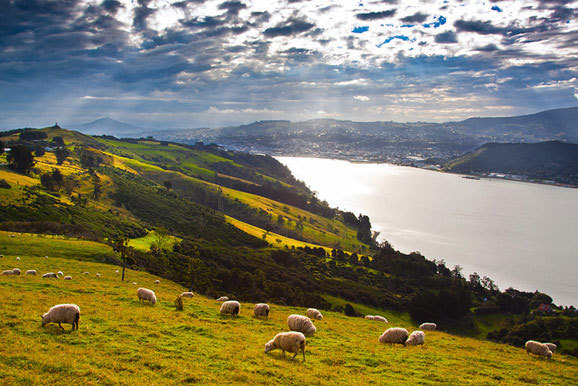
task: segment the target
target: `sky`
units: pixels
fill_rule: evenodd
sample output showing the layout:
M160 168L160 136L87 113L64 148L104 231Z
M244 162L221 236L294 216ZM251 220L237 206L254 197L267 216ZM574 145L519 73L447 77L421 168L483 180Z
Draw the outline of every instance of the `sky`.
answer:
M308 0L104 0L95 1L0 0L0 129L79 124L106 117L153 129L227 126L269 119L305 120L315 118L331 118L364 121L425 121L440 122L478 116L509 116L578 105L578 1L564 0L417 1L411 0L354 1Z

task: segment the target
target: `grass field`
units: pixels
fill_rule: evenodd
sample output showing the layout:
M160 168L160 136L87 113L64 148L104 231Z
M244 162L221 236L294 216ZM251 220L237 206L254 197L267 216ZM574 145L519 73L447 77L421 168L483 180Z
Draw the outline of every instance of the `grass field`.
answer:
M438 332L427 332L425 346L409 348L379 344L377 339L384 329L393 325L414 329L405 316L387 311L371 310L388 318L392 323L384 324L324 311L324 320L316 322L318 333L307 340L306 361L283 358L279 351L263 354L264 344L277 333L286 330L286 318L291 313L304 313L305 309L272 305L269 320L260 320L252 317L253 304L243 303L240 316L235 318L218 315L219 302L198 295L186 302L184 311L176 311L172 302L184 288L161 278L161 284L154 285L156 277L146 273L128 270L126 281L121 282L115 266L91 262L107 249L96 243L25 236L18 245L9 242L0 261L0 270L18 267L23 270L36 269L41 273L61 270L74 280L43 279L39 276L0 276L0 384L68 384L72 382L110 384L254 383L333 384L468 384L574 384L578 378L578 360L556 354L552 360L527 355L522 349ZM79 331L61 331L57 325L40 326L40 316L56 303L76 303L82 308ZM137 285L154 289L158 299L157 305L140 304L136 297ZM49 258L41 247L27 247L34 239L50 245ZM0 241L4 247L8 236L2 232ZM15 252L19 252L20 261L15 261ZM76 261L81 250L83 259Z
M130 239L128 243L129 246L146 252L149 251L152 244L158 241L158 237L156 231L150 231L147 235L140 238ZM167 239L165 243L164 248L169 250L173 248L174 243L182 241L182 239L173 236L167 235Z

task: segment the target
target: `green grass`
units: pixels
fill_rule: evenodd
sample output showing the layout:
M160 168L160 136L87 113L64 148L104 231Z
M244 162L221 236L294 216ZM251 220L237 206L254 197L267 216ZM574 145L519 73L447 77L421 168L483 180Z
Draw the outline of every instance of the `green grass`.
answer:
M251 317L253 304L243 302L240 316L235 318L219 316L220 303L198 295L186 302L184 311L178 313L171 302L185 289L163 278L158 286L153 283L157 277L128 269L125 282L121 282L115 266L76 260L73 252L84 248L84 254L98 256L104 247L79 241L37 238L51 243L54 248L48 259L37 248L30 248L17 263L11 253L18 249L12 244L0 260L0 268L37 269L39 273L61 270L74 280L43 279L39 276L0 276L0 384L68 384L76 378L82 383L121 384L244 383L267 384L418 384L502 384L574 384L578 376L578 359L556 354L552 360L527 355L522 349L438 332L427 332L425 346L408 348L380 344L376 340L386 327L399 326L414 329L409 321L392 313L368 309L359 310L383 314L393 322L386 325L333 312L324 312L324 320L316 322L318 333L307 340L306 362L282 357L279 351L263 354L264 344L277 333L286 330L286 318L291 313L304 313L304 308L272 305L269 320L261 320ZM79 331L61 331L57 325L40 328L40 315L57 303L76 303L82 308ZM138 303L136 296L137 285L154 289L159 300L155 306ZM23 247L35 238L29 237Z
M158 237L156 231L151 231L145 236L140 238L130 239L128 244L129 246L146 252L150 250L150 246L157 241ZM183 240L182 239L169 235L164 249L171 249L175 242L179 242Z

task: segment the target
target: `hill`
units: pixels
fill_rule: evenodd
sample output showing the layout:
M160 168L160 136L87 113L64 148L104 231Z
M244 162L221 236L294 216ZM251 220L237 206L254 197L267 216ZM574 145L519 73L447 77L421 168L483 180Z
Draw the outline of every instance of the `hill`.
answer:
M481 174L490 172L528 176L528 178L542 180L552 180L565 183L578 183L578 145L553 141L534 144L506 144L492 143L484 145L472 152L466 154L449 162L446 166L446 170L452 172Z
M242 302L240 315L234 318L219 315L220 302L198 295L184 303L184 311L176 311L172 301L186 288L161 278L161 284L153 284L158 277L142 272L127 269L126 280L122 282L116 266L94 262L108 246L82 241L18 235L9 244L6 232L0 232L5 251L0 261L0 269L13 268L16 263L21 269L36 269L40 273L61 270L73 280L43 279L38 276L0 276L0 331L3 341L0 351L0 379L3 384L69 384L71 378L82 379L82 383L124 384L209 383L251 383L260 384L283 383L310 384L394 383L405 384L473 383L488 384L572 384L578 376L578 360L556 353L552 361L528 355L520 348L451 335L443 332L427 332L425 345L418 347L391 346L378 343L377 338L389 326L400 326L414 331L415 325L396 313L371 309L366 310L387 316L391 323L385 324L324 310L324 320L315 322L318 332L307 339L306 360L284 358L279 351L263 354L264 344L279 332L287 330L286 317L294 313L304 314L305 308L271 304L270 318L263 320L252 317L253 303ZM40 316L53 305L67 302L78 304L82 312L78 331L61 331L57 325L40 326ZM139 303L135 295L137 286L153 288L159 300L155 306ZM33 241L50 248L49 257L40 249L28 249L27 244ZM79 261L77 251L85 251ZM20 261L15 261L15 254L19 255Z
M132 137L138 136L145 131L150 130L122 122L106 117L87 123L66 125L67 128L80 131L85 134L94 135L110 135Z

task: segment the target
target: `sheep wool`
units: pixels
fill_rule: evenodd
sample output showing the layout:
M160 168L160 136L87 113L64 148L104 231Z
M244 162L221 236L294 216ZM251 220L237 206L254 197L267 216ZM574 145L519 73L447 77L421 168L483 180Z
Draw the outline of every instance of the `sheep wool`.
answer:
M221 296L223 297L220 297L216 300L222 302L230 300L229 299L229 298L225 296Z
M61 323L66 323L72 325L72 330L77 329L78 331L78 327L80 315L80 310L78 306L74 304L60 304L54 306L46 313L42 316L42 327L49 323L58 323L62 329Z
M58 271L57 274L57 276L61 276L64 275L62 271Z
M323 317L320 311L314 308L309 308L306 313L307 317L311 318L309 319L322 320L323 318Z
M437 330L437 324L435 323L423 323L418 327L422 330L429 331L433 331Z
M552 355L552 353L546 345L536 341L535 341L530 340L526 342L525 347L527 354L531 353L537 355L546 357L550 359L551 359Z
M294 314L289 316L287 320L288 326L290 330L295 331L301 332L306 335L314 335L316 331L316 327L314 326L312 321L307 317L300 315Z
M299 332L292 331L290 332L285 332L277 334L272 340L265 344L265 353L269 352L276 349L282 350L284 356L286 351L291 353L295 353L293 359L298 355L300 351L303 353L303 361L305 361L305 351L306 339L303 333Z
M95 276L97 277L101 277L102 276L98 273L97 272Z
M259 303L254 305L254 315L257 317L268 317L270 309L269 305L264 303Z
M19 275L21 274L21 270L17 268L13 268L12 271L12 275Z
M84 275L90 275L90 272L83 272Z
M384 343L389 343L394 344L398 343L401 344L405 343L408 337L408 332L405 328L393 327L395 328L390 328L385 331L379 338L379 342Z
M183 298L193 298L194 295L193 292L184 292L182 293L181 293L180 297Z
M374 316L370 315L366 315L365 318L365 319L370 320L374 320Z
M51 272L47 273L46 273L41 276L44 278L57 278L57 275L55 273Z
M70 276L66 276L65 275L64 280L72 280L72 277Z
M155 280L154 284L160 284L160 280Z
M227 314L235 316L239 314L241 306L239 302L237 301L226 301L221 305L220 312L221 314L225 315Z
M377 315L374 315L373 318L373 320L379 321L381 322L388 323L388 321L385 317Z
M413 331L409 336L405 343L405 346L412 346L423 345L425 341L425 333L422 331Z
M140 302L141 301L149 301L153 306L157 301L155 293L151 290L142 287L137 289L137 296Z
M28 275L36 275L37 273L37 271L35 270L28 270L24 273Z
M542 343L548 347L548 348L553 354L556 353L557 347L557 345L553 343Z
M12 275L14 274L13 271L14 270L6 270L2 272L2 275Z

